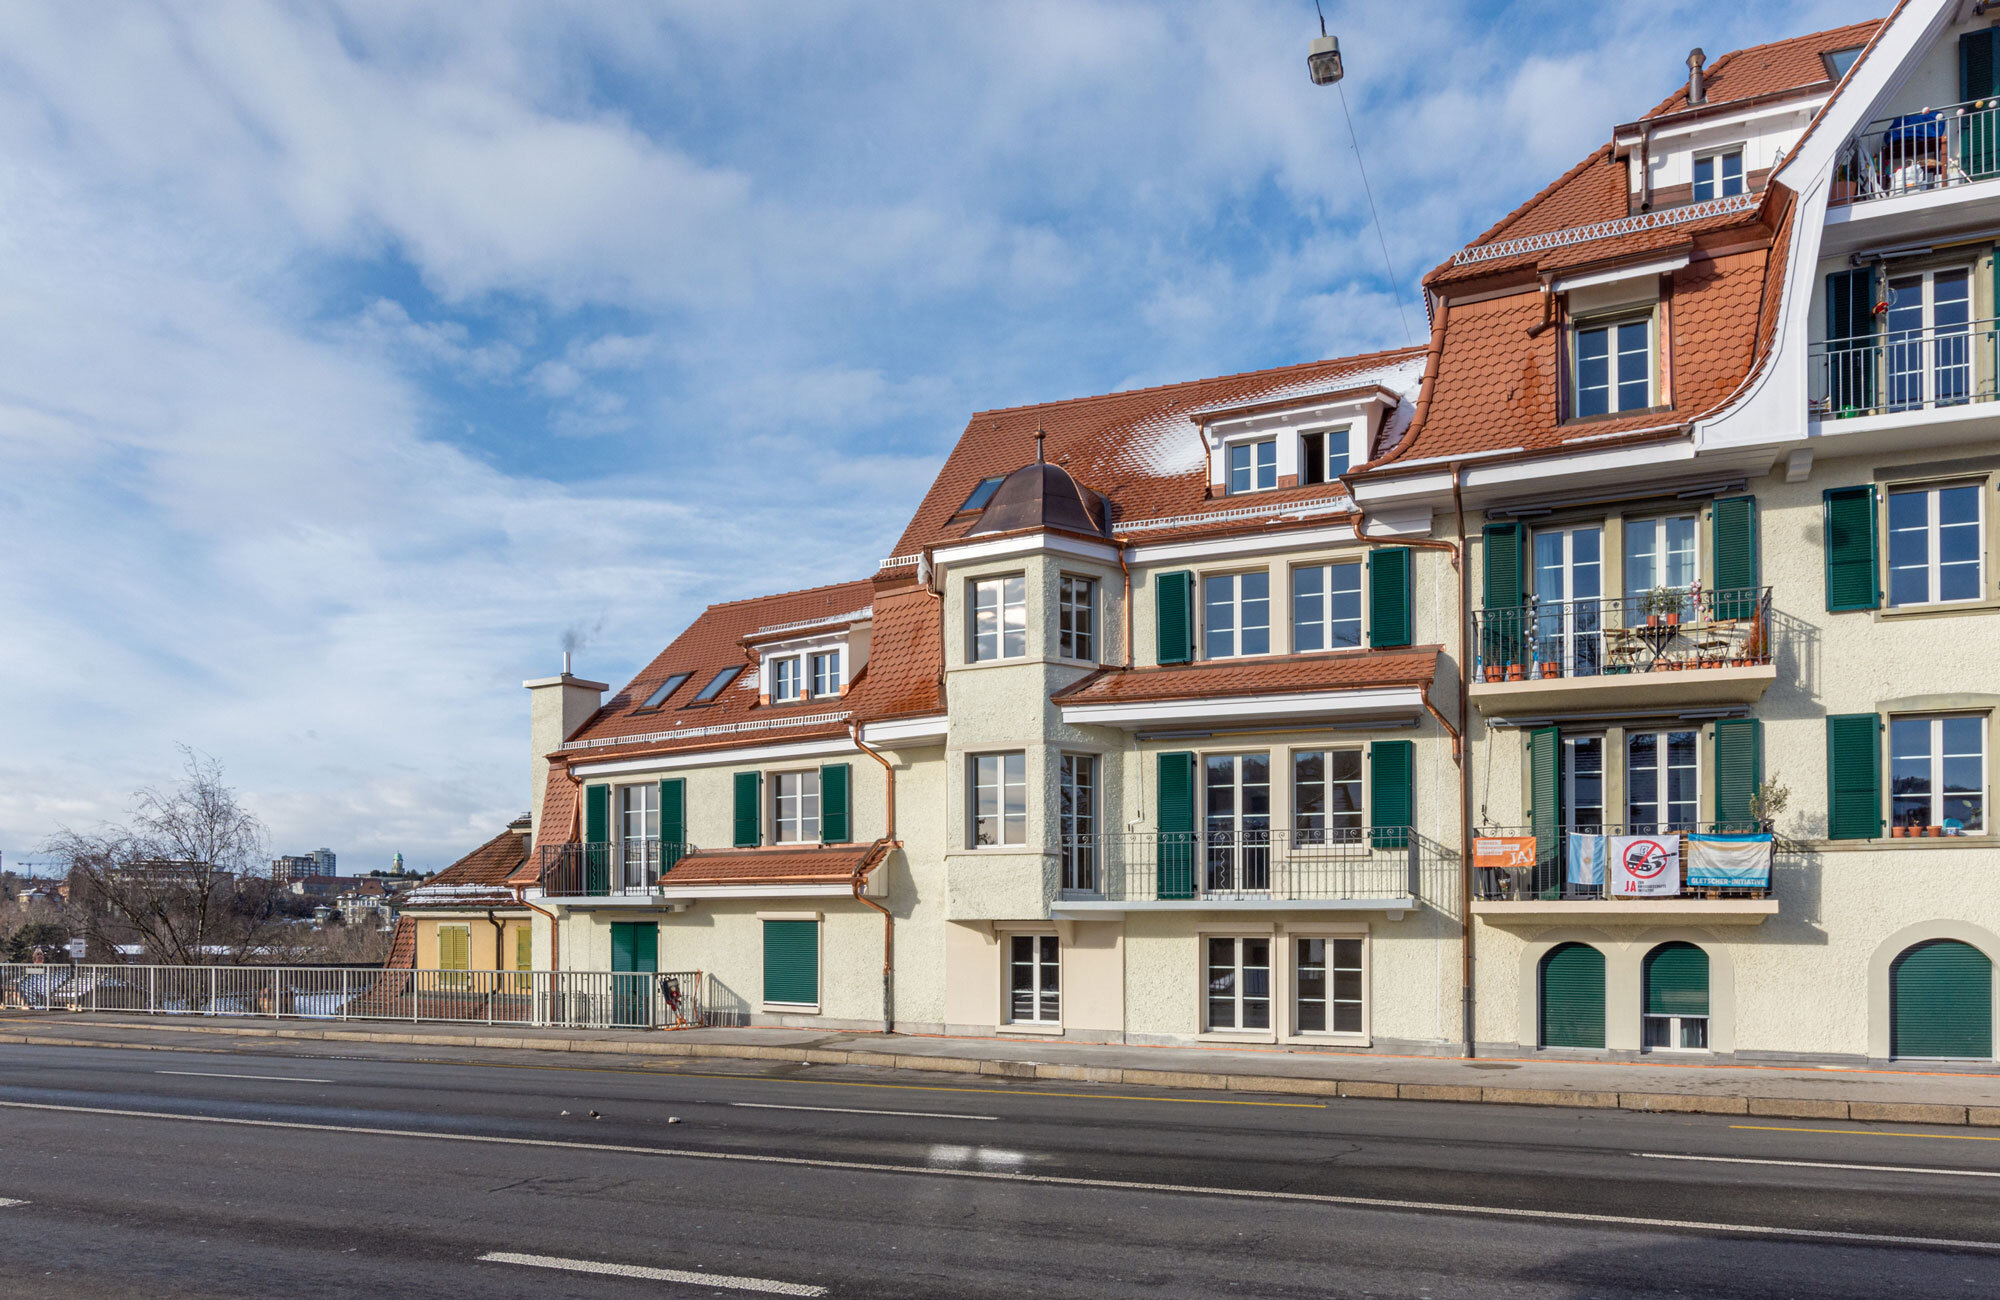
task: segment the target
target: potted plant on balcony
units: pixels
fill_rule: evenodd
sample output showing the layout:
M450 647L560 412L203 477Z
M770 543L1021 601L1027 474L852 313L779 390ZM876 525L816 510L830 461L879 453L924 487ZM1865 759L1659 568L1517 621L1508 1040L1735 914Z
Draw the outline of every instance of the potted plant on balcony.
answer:
M1539 662L1540 676L1544 679L1554 679L1560 676L1561 664L1555 660L1543 660Z
M1506 668L1506 680L1510 682L1517 682L1525 680L1525 668L1520 662L1510 662Z

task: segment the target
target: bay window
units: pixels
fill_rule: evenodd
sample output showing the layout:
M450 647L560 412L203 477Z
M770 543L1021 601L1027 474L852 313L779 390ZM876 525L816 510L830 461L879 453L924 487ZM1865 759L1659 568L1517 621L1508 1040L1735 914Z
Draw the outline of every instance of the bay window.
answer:
M971 795L970 805L971 841L975 847L1022 845L1026 844L1026 781L1024 752L969 755Z
M1063 889L1089 893L1096 889L1097 761L1094 756L1083 754L1063 754L1060 758L1059 791L1059 827L1063 864Z
M1095 604L1096 582L1091 578L1064 574L1059 580L1058 605L1059 658L1095 662Z
M1026 656L1026 587L1024 575L1015 575L977 580L972 583L973 630L972 661L983 662Z

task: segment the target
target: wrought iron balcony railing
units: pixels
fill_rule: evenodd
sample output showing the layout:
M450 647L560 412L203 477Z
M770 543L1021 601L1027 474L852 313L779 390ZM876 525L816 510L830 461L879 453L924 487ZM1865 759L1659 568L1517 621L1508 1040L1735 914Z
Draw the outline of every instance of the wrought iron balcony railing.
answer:
M2000 99L1990 98L1925 109L1873 121L1856 134L1838 156L1830 201L1837 204L1865 202L1934 189L1953 187L2000 176Z
M1313 828L1309 829L1238 829L1185 832L1142 832L1065 836L1060 842L1063 900L1133 903L1208 901L1329 901L1436 897L1448 900L1458 858L1407 826Z
M1993 401L2000 392L2000 328L1993 319L1921 322L1902 320L1906 305L1913 314L1922 311L1921 299L1909 304L1893 304L1878 319L1881 327L1859 336L1812 343L1808 350L1808 395L1810 411L1818 417L1836 419L1937 409ZM1948 312L1951 303L1933 303L1933 317ZM1969 306L1959 302L1961 314Z
M1531 600L1522 606L1474 611L1475 679L1490 682L1545 678L1568 678L1768 664L1772 657L1771 593L1768 587L1707 591L1698 587L1664 588L1629 597L1594 597L1565 601Z
M609 843L591 843L545 846L540 849L540 882L545 895L561 897L601 897L658 893L661 876L696 847L689 843L650 838Z
M1770 894L1769 873L1775 845L1745 846L1735 853L1746 864L1761 859L1762 883L1753 883L1758 872L1738 869L1727 876L1706 874L1690 856L1691 836L1698 834L1735 836L1761 833L1765 828L1752 822L1688 822L1673 824L1642 823L1561 828L1539 836L1533 827L1506 827L1474 833L1474 896L1480 900L1505 901L1601 900L1608 896L1608 837L1630 836L1670 838L1677 842L1680 882L1675 893L1629 898L1638 905L1676 898L1766 898ZM1485 853L1480 842L1504 838L1533 841L1531 862L1511 867L1480 866ZM1600 859L1590 852L1578 852L1579 837L1606 837L1606 858Z

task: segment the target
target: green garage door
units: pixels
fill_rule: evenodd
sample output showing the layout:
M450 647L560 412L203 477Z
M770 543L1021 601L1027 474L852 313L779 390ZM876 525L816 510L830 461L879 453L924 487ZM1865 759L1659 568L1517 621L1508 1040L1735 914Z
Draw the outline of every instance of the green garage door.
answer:
M1969 943L1941 939L1912 947L1898 957L1891 970L1891 1055L1897 1057L1985 1059L1993 1056L1992 962Z
M1565 943L1552 950L1541 962L1539 984L1541 1046L1549 1047L1603 1048L1605 1044L1605 961L1601 952L1587 944Z

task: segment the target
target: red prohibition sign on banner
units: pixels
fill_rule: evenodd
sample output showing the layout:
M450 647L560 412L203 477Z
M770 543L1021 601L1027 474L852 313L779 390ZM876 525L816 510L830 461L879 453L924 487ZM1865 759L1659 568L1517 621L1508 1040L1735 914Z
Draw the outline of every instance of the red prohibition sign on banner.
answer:
M1623 867L1628 874L1638 879L1649 880L1659 875L1666 868L1667 856L1664 846L1654 840L1641 840L1628 845L1623 855Z

